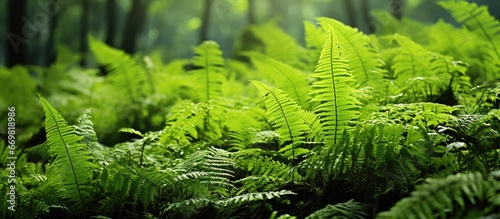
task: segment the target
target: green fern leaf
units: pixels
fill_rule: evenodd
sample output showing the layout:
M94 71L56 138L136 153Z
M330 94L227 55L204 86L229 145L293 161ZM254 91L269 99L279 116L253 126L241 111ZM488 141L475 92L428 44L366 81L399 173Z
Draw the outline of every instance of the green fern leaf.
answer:
M198 100L203 102L207 102L210 100L219 98L222 94L222 85L226 79L222 73L224 64L224 60L221 52L217 43L213 41L206 41L194 49L195 55L192 61L193 65L200 69L192 70L192 71L196 78L195 88L198 92Z
M110 84L114 85L114 88L118 88L121 92L132 101L134 101L146 94L153 93L154 87L149 75L148 76L148 71L145 67L141 65L129 55L122 51L109 46L89 35L89 45L99 63L105 65L107 70L109 73L106 79ZM144 86L146 84L149 86Z
M339 203L334 205L328 205L324 208L317 211L306 217L306 219L320 219L324 218L341 219L362 219L367 217L366 211L366 207L360 203L353 200L348 201L343 203Z
M301 119L300 114L304 112L293 99L289 98L283 91L277 88L270 87L258 81L252 81L264 98L266 105L269 118L276 131L280 136L280 144L284 146L280 152L292 151L292 153L287 157L293 159L296 157L295 148L304 142L306 134L308 131L308 125Z
M263 52L268 56L272 58L295 67L299 67L303 64L298 61L302 59L304 49L296 42L294 38L285 32L274 22L269 22L264 24L256 26L252 24L249 29L254 36L260 40L263 45Z
M348 71L349 67L347 62L343 57L341 46L336 36L333 32L333 27L330 26L327 35L315 72L312 76L318 79L313 85L314 90L312 94L315 95L311 101L320 103L313 111L319 116L323 126L323 131L325 138L327 144L336 144L345 129L349 129L349 123L359 117L359 113L356 109L359 103L353 95L357 91L347 85L354 80Z
M497 72L500 70L500 22L490 15L486 6L479 6L475 3L470 3L466 1L449 0L447 1L442 1L437 4L448 10L455 19L469 30L473 32L485 41L485 46L480 50L486 52L485 63L490 69L489 73L498 78Z
M94 165L91 161L91 155L85 145L81 143L82 137L76 135L75 129L68 125L64 118L60 115L58 111L52 107L49 102L39 95L39 97L45 112L46 120L47 144L50 148L49 153L55 155L55 159L50 169L52 176L59 179L60 183L56 189L62 193L62 198L71 203L70 209L76 213L81 213L85 211L86 206L91 198L92 169Z
M399 201L389 211L378 214L376 218L472 218L476 218L480 216L486 216L495 212L495 206L498 210L499 204L491 201L499 197L500 188L498 180L493 177L483 177L480 173L475 172L466 174L449 175L445 178L427 179L425 184L417 186L416 190L412 192L410 196Z
M311 88L306 74L294 68L293 67L262 54L251 52L253 53L248 53L251 57L253 63L260 72L264 72L271 77L275 85L284 91L287 95L291 97L305 109L309 109L309 95L311 92Z
M349 62L350 71L356 80L357 86L369 85L378 87L382 78L382 72L381 68L382 62L380 57L375 51L373 47L370 47L370 42L368 37L356 29L343 24L342 22L329 18L322 17L317 19L318 21L325 30L329 28L330 24L334 29L335 33L338 38L338 42L342 45L342 50L344 53L345 57Z

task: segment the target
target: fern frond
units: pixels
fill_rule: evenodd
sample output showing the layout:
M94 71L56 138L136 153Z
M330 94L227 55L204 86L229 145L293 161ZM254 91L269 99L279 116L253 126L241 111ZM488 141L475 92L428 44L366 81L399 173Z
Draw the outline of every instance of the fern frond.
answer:
M272 58L295 67L299 67L303 64L298 62L303 56L303 48L296 42L294 38L285 32L274 22L269 22L264 24L256 26L252 26L249 28L252 34L260 40L263 45L263 52L268 56Z
M248 202L252 202L260 200L268 200L278 198L282 196L289 195L296 195L296 193L286 190L280 190L282 191L261 192L252 193L248 193L241 195L236 196L223 200L216 201L215 204L219 205L223 207L230 205L240 205Z
M258 53L248 53L252 60L252 64L253 63L259 72L264 72L272 78L274 84L285 92L288 96L292 98L304 109L309 109L309 95L312 91L306 74L295 68L265 55Z
M277 88L270 87L258 81L252 81L264 98L266 104L268 116L277 133L280 135L280 144L284 146L280 152L290 151L292 152L288 158L296 159L295 150L305 139L306 134L308 131L308 126L304 123L300 117L300 115L303 111L294 100L290 98L281 90Z
M92 169L95 165L90 161L91 157L90 153L84 144L79 143L83 137L76 135L75 129L68 125L64 118L43 97L39 96L45 112L46 120L47 144L50 148L49 153L55 155L55 159L52 164L50 170L52 176L59 179L61 184L57 185L57 190L61 191L64 199L71 204L70 209L76 213L82 213L86 211L87 205L91 199Z
M407 79L411 77L422 76L428 75L427 70L427 65L429 62L431 57L427 50L426 50L421 46L407 37L397 34L393 35L387 36L387 38L397 43L399 47L397 54L394 59L394 63L392 67L395 76L402 79L400 82L405 83Z
M272 191L281 188L280 186L292 181L291 174L295 174L295 178L301 177L296 172L287 165L281 162L272 159L272 158L261 155L257 157L256 152L252 152L251 155L245 155L246 151L240 151L233 157L236 161L237 167L247 173L247 177L235 181L235 183L241 184L240 188L237 194L240 194L245 192L268 191Z
M89 35L89 45L99 63L105 65L106 69L109 73L106 79L116 89L117 89L132 102L142 97L146 94L153 93L154 87L148 78L148 70L129 55L122 51L111 47Z
M401 200L387 212L383 212L377 215L377 218L461 218L485 216L497 212L500 205L491 201L499 197L500 191L498 179L491 177L485 178L479 173L470 173L465 174L450 175L445 178L431 179L433 178L426 179L426 183L417 187L415 191L411 193L411 196Z
M353 94L357 91L347 85L354 80L348 71L349 67L347 62L343 57L343 53L339 42L333 31L333 27L330 26L327 35L315 72L312 76L318 79L313 84L314 90L312 94L315 95L311 101L320 103L315 107L314 111L320 119L323 126L323 131L325 135L326 144L335 144L345 130L349 128L349 124L359 117L359 113L356 109L359 102L354 98Z
M333 27L339 43L342 45L342 49L344 56L349 62L349 70L353 75L356 80L356 86L358 87L366 85L379 86L382 78L382 72L381 68L382 64L382 60L376 52L373 47L370 46L370 41L368 37L362 33L358 31L358 29L347 26L337 20L329 18L322 17L316 19L326 31L330 25Z
M490 15L486 6L479 6L475 3L458 0L449 0L447 1L441 1L437 3L450 12L453 17L466 28L474 33L484 40L485 44L481 51L485 52L485 63L490 70L488 73L493 74L494 78L499 78L497 73L500 69L500 22Z
M328 205L322 209L319 210L306 217L306 219L316 219L329 218L358 219L362 219L368 216L366 213L367 207L362 204L353 200L348 201L343 203L339 203L334 205Z
M213 41L206 41L194 49L195 55L192 60L192 64L199 69L191 70L196 78L195 88L198 93L198 100L204 102L221 97L222 93L222 85L226 79L222 73L224 64L224 60L221 52L217 43Z
M325 34L321 27L317 27L314 23L308 21L304 21L304 26L305 38L307 57L308 70L312 72L316 66L318 57L320 56L322 47L325 41Z

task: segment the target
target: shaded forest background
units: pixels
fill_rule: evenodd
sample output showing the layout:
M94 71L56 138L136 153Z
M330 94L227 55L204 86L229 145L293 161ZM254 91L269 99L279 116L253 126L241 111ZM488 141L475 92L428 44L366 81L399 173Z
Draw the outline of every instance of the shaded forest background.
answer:
M66 57L77 59L81 66L93 66L95 62L88 55L87 35L90 34L106 42L107 44L131 54L138 53L148 54L153 53L160 53L162 58L166 61L176 58L186 58L191 56L191 49L200 42L208 39L217 41L220 45L225 57L234 57L235 43L248 25L275 22L303 44L303 20L313 21L315 17L323 16L335 18L357 28L366 33L372 33L378 25L370 16L372 10L388 10L398 18L407 16L425 23L432 23L443 17L448 22L453 22L444 10L435 4L433 0L192 0L188 1L172 0L9 0L0 2L0 41L0 64L11 67L17 64L28 65L50 66L56 59L58 49L64 49L80 55L76 57ZM491 0L475 0L480 4L489 6L490 13L499 18L500 2Z

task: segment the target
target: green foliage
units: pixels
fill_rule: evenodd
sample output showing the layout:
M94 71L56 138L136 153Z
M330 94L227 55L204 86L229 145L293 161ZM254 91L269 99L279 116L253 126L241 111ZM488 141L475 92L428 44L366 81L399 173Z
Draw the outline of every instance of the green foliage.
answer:
M304 73L286 64L273 59L264 55L257 53L251 53L250 55L252 62L256 67L258 71L267 73L277 87L280 87L289 96L304 109L309 109L309 102L310 98L309 94L312 91L307 77Z
M192 71L195 76L195 80L199 83L195 83L195 88L198 92L197 100L207 102L213 99L216 99L220 97L222 93L222 84L224 83L225 79L222 73L223 69L224 61L222 54L217 43L212 41L206 41L194 49L195 55L192 61L193 66L200 69L192 70Z
M492 176L484 177L479 173L462 174L452 175L445 178L437 179L428 178L424 184L417 186L416 190L412 192L410 197L404 198L388 211L380 213L376 218L463 218L494 217L500 208L500 204L496 201L499 198L500 190L498 179Z
M360 203L352 200L350 200L344 203L340 203L333 205L328 205L324 208L315 212L307 217L305 219L319 219L323 218L348 219L361 219L366 218L367 214L365 213L367 208Z
M333 27L335 35L337 36L338 42L342 47L342 51L346 60L349 60L349 70L355 79L356 87L367 85L376 88L381 85L382 73L382 61L379 55L371 45L368 37L360 32L358 30L345 25L339 21L332 19L323 17L317 19L323 29L328 31L330 25Z
M470 3L466 1L456 0L450 0L446 1L440 1L438 4L449 11L451 14L463 27L472 32L482 40L481 44L483 47L481 50L481 56L484 67L486 69L484 73L487 78L492 79L498 79L498 72L500 69L500 22L490 15L486 6L479 6L475 3Z
M354 80L348 70L348 64L343 55L343 51L339 42L331 26L330 26L315 72L313 76L318 79L313 84L314 91L311 93L315 95L311 101L320 103L315 107L314 111L321 120L326 143L329 145L336 144L345 130L349 129L350 123L359 116L359 112L356 110L358 102L353 95L356 91L347 85Z
M307 125L301 117L304 112L293 99L289 98L282 90L270 87L257 81L252 81L264 98L267 106L268 118L275 128L280 137L280 143L283 147L279 150L287 157L293 159L298 156L305 154L309 151L302 148L296 148L305 141L306 134L309 130Z
M375 11L374 15L380 26L375 34L366 35L331 18L317 18L318 24L305 22L305 48L274 23L249 26L240 43L238 60L223 57L218 44L210 40L194 47L194 56L191 60L178 59L164 64L160 53L130 56L89 36L89 43L100 68L84 69L66 66L75 61L70 50L60 50L64 57L50 67L20 66L0 70L0 79L11 82L0 88L0 108L16 106L16 212L10 215L6 202L0 204L2 217L35 218L276 218L458 218L497 217L500 207L498 172L500 168L500 97L498 41L499 24L484 7L458 0L439 1L460 24L462 29L442 21L429 25L408 18L396 19L387 12ZM5 127L0 129L0 159L5 163L10 152L5 145ZM43 119L40 102L45 113L45 133L40 131ZM9 185L2 180L0 191L6 193ZM0 163L0 173L10 173L9 168ZM35 90L48 98L36 101Z
M40 96L40 100L44 109L46 118L47 144L49 148L49 153L54 155L55 159L51 165L51 170L49 173L51 179L56 179L61 183L54 188L55 190L53 195L70 204L68 207L75 214L85 213L91 198L91 184L92 174L91 169L95 166L90 162L91 156L86 145L79 143L81 137L76 134L75 129L68 125L64 119L44 98Z

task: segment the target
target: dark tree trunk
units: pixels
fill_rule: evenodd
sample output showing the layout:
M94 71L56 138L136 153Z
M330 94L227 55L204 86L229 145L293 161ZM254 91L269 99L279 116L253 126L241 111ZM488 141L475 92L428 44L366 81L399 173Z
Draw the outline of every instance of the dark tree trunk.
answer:
M361 5L361 10L364 18L364 22L363 29L366 34L369 34L374 32L375 30L372 20L370 18L370 6L368 0L362 0Z
M132 9L128 15L126 20L126 24L124 32L123 37L121 48L127 53L132 54L136 51L136 41L137 37L141 30L146 18L146 14L150 0L133 0Z
M356 27L357 24L356 19L356 15L352 1L354 0L344 0L344 4L346 12L348 25L353 26L351 27Z
M54 13L51 18L50 20L49 29L49 34L47 46L47 53L46 51L47 56L46 65L49 66L56 62L57 58L57 52L55 44L55 30L57 26L58 20L58 14ZM57 4L56 0L51 0L52 5L57 5Z
M7 8L8 20L9 18L8 24L7 45L7 67L12 67L18 64L23 65L27 64L28 57L26 44L28 41L27 36L23 32L23 27L24 25L23 18L25 14L26 7L25 0L9 0Z
M402 0L391 0L391 11L392 15L398 19L400 19L402 18L402 14L403 4Z
M117 13L116 0L107 0L106 10L107 28L105 43L110 46L114 47L114 40L116 35L117 23Z
M251 24L256 24L255 11L255 0L248 0L248 15L247 13L248 23Z
M208 31L210 23L210 19L211 9L213 2L213 0L205 0L204 9L202 20L202 24L200 30L199 41L200 43L204 41L208 40Z
M81 20L80 41L80 49L79 49L81 56L80 65L83 67L87 66L88 46L88 30L89 16L89 12L90 0L82 0L82 11Z

